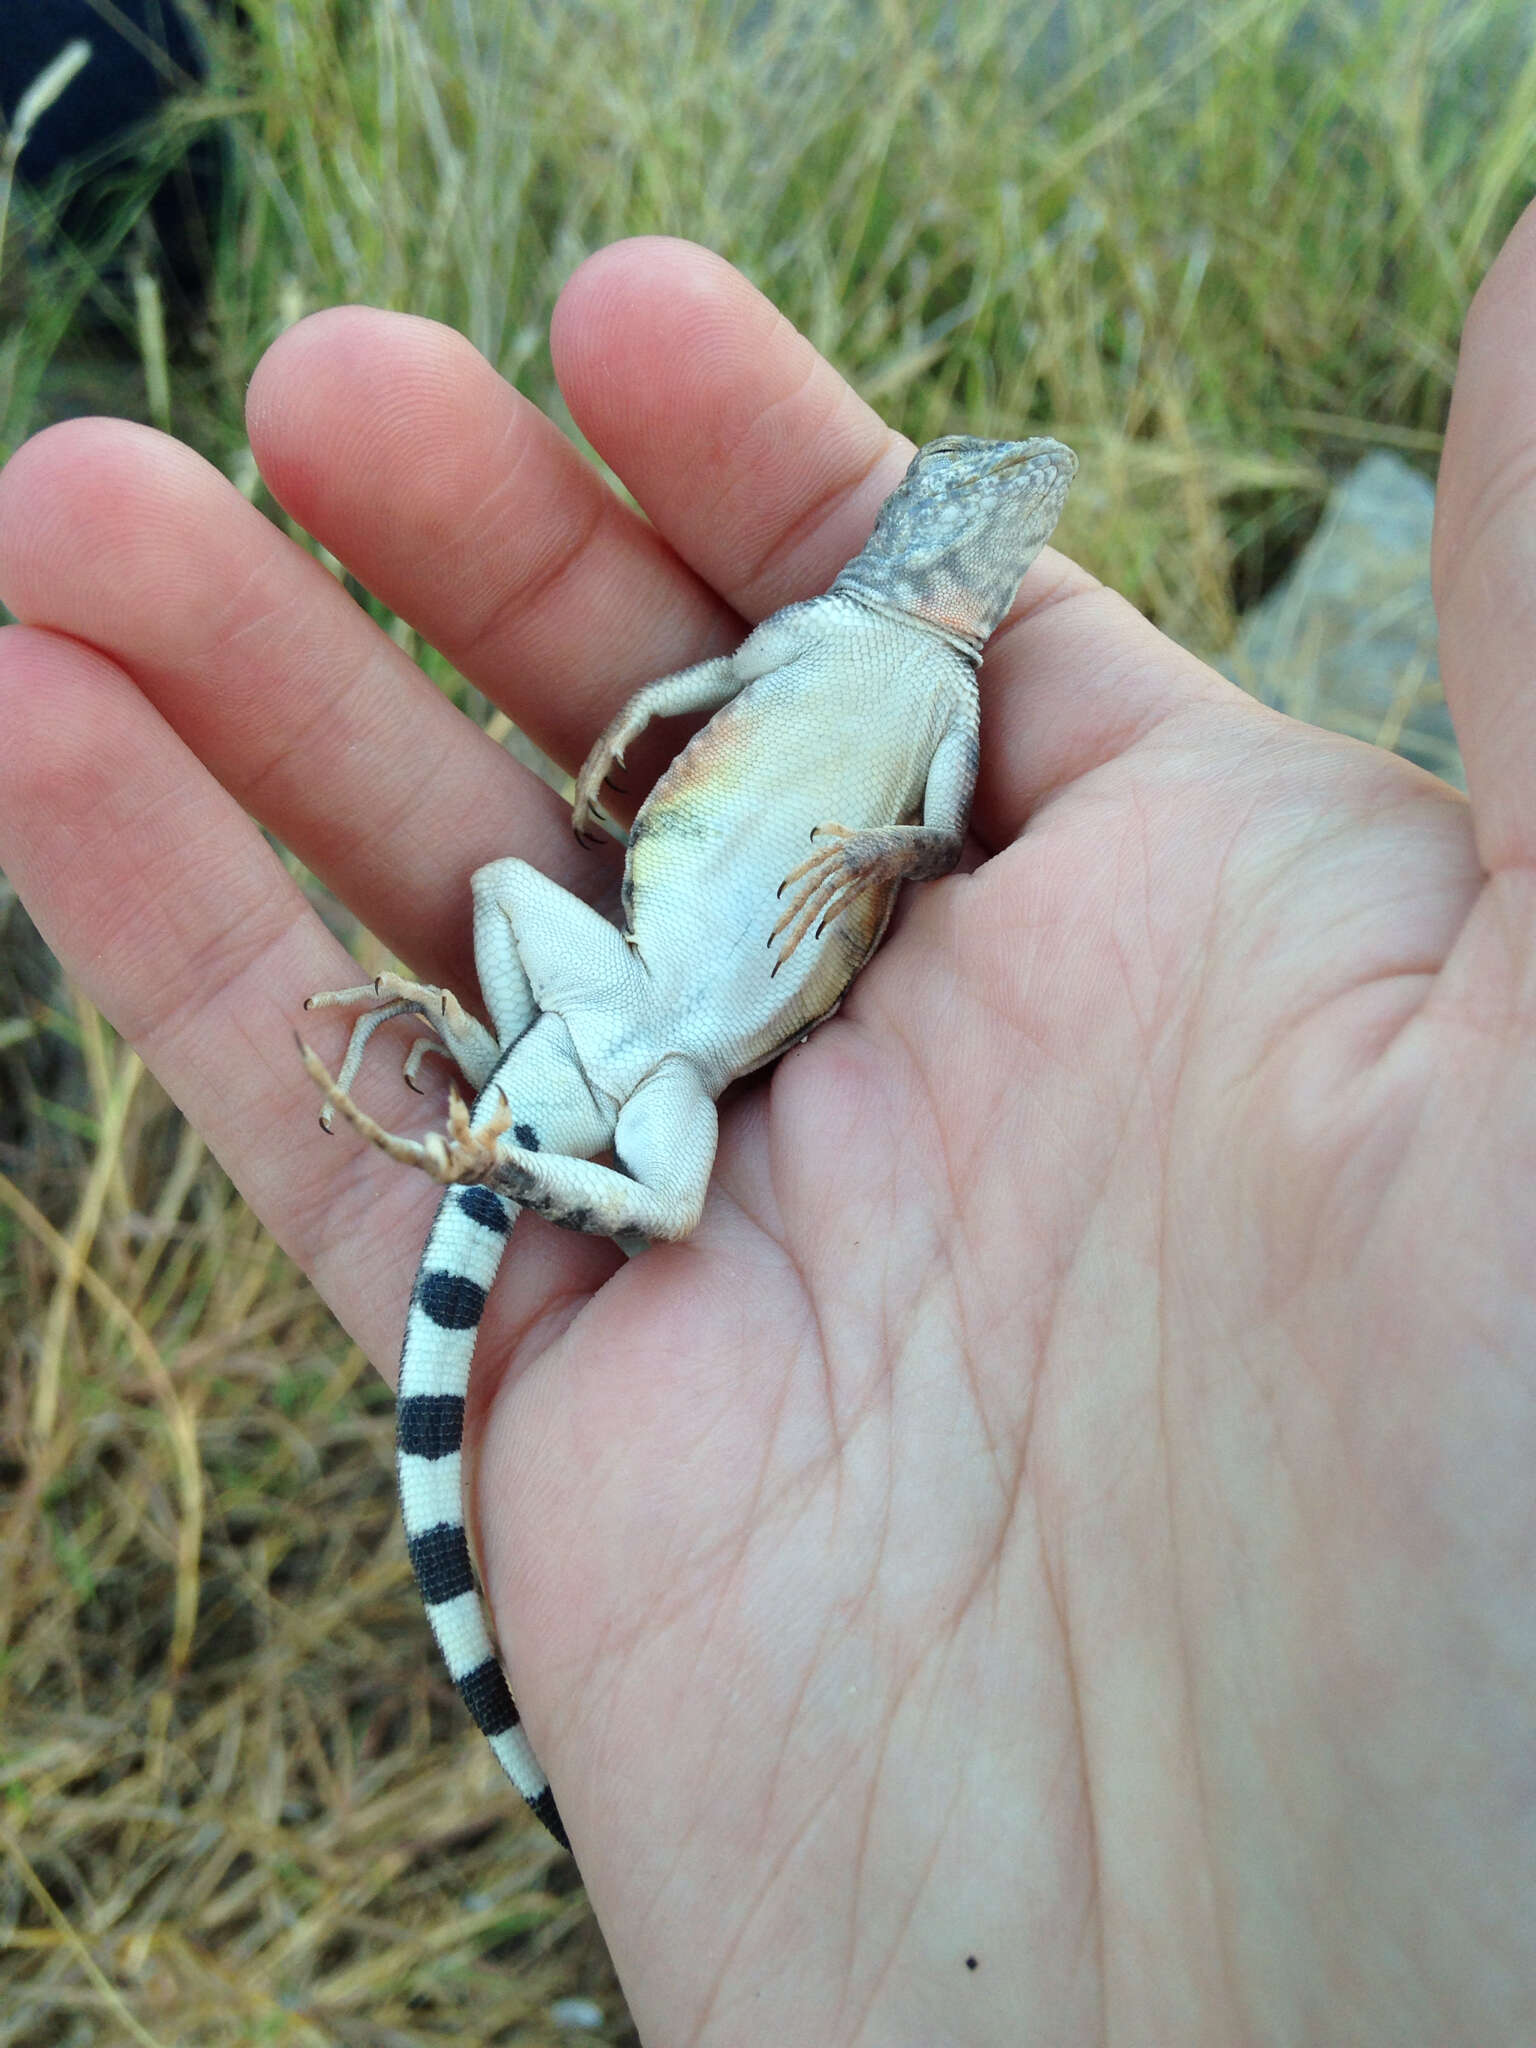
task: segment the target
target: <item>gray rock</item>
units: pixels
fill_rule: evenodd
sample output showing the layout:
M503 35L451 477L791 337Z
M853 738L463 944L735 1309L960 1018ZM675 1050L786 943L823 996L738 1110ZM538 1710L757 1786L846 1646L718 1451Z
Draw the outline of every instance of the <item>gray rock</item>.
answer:
M1334 489L1316 534L1283 579L1242 621L1236 643L1220 666L1261 700L1314 723L1386 746L1464 789L1461 761L1440 685L1437 627L1430 592L1429 561L1435 490L1417 471L1391 453L1374 452Z

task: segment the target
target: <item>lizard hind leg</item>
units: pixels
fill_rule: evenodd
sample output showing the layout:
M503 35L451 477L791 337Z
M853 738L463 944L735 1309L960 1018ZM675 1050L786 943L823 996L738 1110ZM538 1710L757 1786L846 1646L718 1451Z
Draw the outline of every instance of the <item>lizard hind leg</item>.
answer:
M495 1165L485 1178L489 1187L561 1226L618 1238L675 1241L690 1236L700 1217L716 1150L717 1122L715 1103L698 1069L683 1055L669 1055L658 1064L619 1110L612 1142L616 1165L610 1168L587 1157L573 1157L527 1146L521 1125L494 1139Z

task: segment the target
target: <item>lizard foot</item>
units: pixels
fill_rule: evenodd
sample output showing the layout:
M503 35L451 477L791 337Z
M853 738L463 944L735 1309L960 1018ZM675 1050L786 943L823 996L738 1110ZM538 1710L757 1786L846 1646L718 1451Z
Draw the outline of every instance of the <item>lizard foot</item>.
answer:
M364 1008L364 1013L355 1020L336 1083L343 1094L352 1088L368 1042L378 1027L404 1015L421 1016L436 1035L417 1037L408 1047L403 1064L403 1077L412 1091L420 1093L416 1078L424 1057L435 1052L465 1067L463 1054L485 1036L482 1028L467 1014L450 990L417 983L390 972L361 987L317 993L305 999L305 1010L333 1007ZM323 1129L332 1129L333 1104L328 1101L320 1116Z
M769 936L768 946L783 938L773 975L790 959L813 926L817 936L867 890L892 886L913 873L915 863L910 827L855 831L834 822L813 829L812 841L829 841L785 877L777 893L781 900L790 892L788 903Z
M624 747L629 736L624 730L622 717L604 733L587 758L575 782L572 806L572 828L578 842L585 846L601 844L603 837L614 828L599 801L599 792L606 785L622 796L625 792L612 778L613 768L625 768ZM601 829L595 833L592 829L594 823Z
M397 1162L417 1166L442 1185L489 1182L502 1173L496 1142L512 1124L511 1109L505 1100L490 1120L477 1131L471 1127L469 1110L455 1089L450 1096L447 1137L433 1131L421 1140L406 1139L388 1132L356 1104L311 1048L299 1042L306 1070L327 1098L321 1124L329 1131L328 1113L338 1109L359 1133Z

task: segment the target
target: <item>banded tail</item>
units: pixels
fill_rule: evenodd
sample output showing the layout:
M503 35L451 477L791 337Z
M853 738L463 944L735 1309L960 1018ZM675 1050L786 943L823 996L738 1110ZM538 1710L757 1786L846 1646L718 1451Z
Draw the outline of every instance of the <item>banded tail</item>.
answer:
M401 1358L396 1415L398 1485L409 1553L428 1619L460 1696L519 1794L563 1848L569 1845L547 1778L527 1741L488 1627L470 1559L462 1496L462 1437L471 1359L485 1303L518 1210L482 1184L451 1187L439 1207L413 1288Z

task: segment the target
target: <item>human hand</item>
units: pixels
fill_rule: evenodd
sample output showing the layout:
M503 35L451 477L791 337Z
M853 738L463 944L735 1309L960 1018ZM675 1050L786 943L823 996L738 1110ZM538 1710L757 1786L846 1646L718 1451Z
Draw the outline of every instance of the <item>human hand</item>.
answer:
M908 892L891 937L832 1024L727 1104L712 1195L696 1236L621 1267L613 1248L522 1221L482 1332L471 1426L481 1552L517 1692L644 2036L652 2043L1515 2042L1536 2000L1533 1573L1536 901L1536 698L1528 687L1536 400L1518 345L1536 318L1536 215L1526 216L1470 324L1439 506L1444 667L1472 802L1387 755L1291 723L1245 699L1057 555L1038 564L986 662L976 871ZM98 420L42 434L0 478L0 592L29 624L0 636L0 859L73 976L135 1042L362 1344L388 1370L435 1189L349 1137L324 1138L292 1042L301 998L349 967L245 815L269 825L424 977L471 995L468 874L510 852L591 893L604 882L553 799L447 704L330 578L197 457L147 430ZM655 522L635 520L540 417L443 329L355 308L316 316L276 343L252 386L252 445L288 510L567 764L636 685L731 644L744 622L827 585L903 468L907 453L753 291L702 252L650 242L607 250L572 280L555 323L555 358L573 414Z

